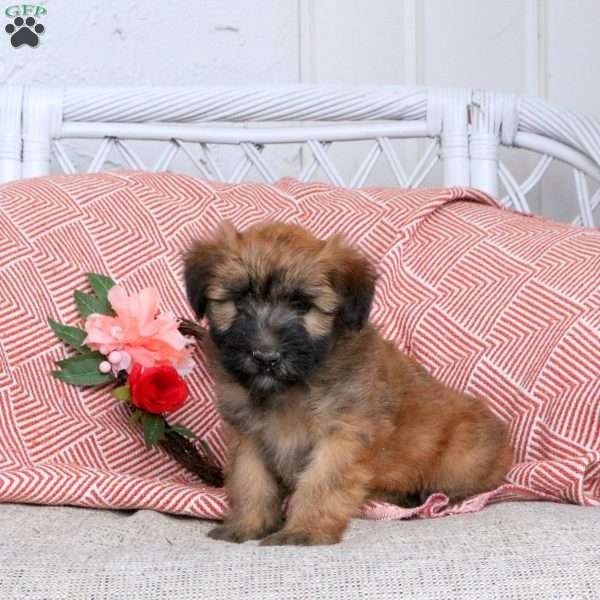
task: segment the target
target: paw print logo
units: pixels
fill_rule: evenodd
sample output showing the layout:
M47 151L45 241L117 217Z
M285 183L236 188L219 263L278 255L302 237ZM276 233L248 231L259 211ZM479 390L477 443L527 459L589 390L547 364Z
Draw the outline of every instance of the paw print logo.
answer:
M16 48L25 44L35 48L39 42L39 35L45 31L44 25L37 23L33 17L29 17L25 20L21 17L16 17L13 22L6 25L5 29L6 33L10 35L10 39L12 46Z

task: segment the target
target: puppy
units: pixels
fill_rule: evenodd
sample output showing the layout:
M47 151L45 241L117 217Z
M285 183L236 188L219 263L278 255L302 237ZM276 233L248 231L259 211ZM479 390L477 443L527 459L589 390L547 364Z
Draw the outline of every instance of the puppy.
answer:
M338 543L352 516L368 498L401 499L441 491L455 501L499 486L513 461L506 428L481 401L451 389L429 375L426 370L387 341L367 322L377 277L369 262L337 236L323 242L299 226L274 223L255 225L242 232L224 223L211 241L197 241L185 255L185 281L189 300L199 319L206 315L210 327L205 346L216 384L218 408L232 435L232 455L226 484L232 507L223 524L208 533L212 538L238 542L262 538L262 545ZM285 524L281 512L282 499L292 494Z

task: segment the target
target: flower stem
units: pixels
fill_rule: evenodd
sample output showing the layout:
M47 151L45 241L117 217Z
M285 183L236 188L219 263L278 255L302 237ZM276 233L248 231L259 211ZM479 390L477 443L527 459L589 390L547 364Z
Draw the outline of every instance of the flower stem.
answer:
M180 318L178 328L180 333L185 336L191 336L199 340L203 338L205 334L205 329L197 323L188 319Z
M196 475L204 482L213 487L223 487L224 477L222 470L208 445L200 441L198 447L184 436L169 428L168 424L165 420L165 438L158 443L171 457L188 470ZM178 328L181 334L201 340L205 333L205 329L192 320L180 318Z
M199 448L194 445L191 441L184 436L168 428L168 423L165 432L166 439L161 440L159 443L164 450L175 460L188 470L196 475L204 482L212 487L223 487L224 479L223 473L217 461L207 445L201 442Z

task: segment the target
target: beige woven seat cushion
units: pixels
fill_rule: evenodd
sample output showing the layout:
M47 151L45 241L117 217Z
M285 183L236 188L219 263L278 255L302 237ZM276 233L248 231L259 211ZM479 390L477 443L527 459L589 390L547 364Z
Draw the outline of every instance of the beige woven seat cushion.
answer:
M158 600L203 599L258 599L293 598L310 600L334 598L372 600L407 598L464 599L598 599L600 595L600 509L545 503L521 502L494 505L477 514L425 520L381 522L355 520L341 545L326 547L258 547L254 541L238 546L206 539L205 535L212 523L191 518L170 516L150 511L118 512L66 507L44 507L21 505L0 505L0 599L5 600L151 599Z

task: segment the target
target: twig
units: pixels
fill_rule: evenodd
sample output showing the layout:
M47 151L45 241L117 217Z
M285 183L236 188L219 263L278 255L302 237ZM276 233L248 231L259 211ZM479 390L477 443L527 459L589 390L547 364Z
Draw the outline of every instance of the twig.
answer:
M170 456L188 470L196 475L205 483L213 487L222 487L224 482L224 478L222 470L208 446L200 441L200 448L196 447L189 439L174 431L168 429L167 423L165 433L166 439L161 440L160 444Z
M192 336L198 340L202 340L206 332L204 328L199 325L195 322L184 318L180 318L178 328L180 333L185 336Z

